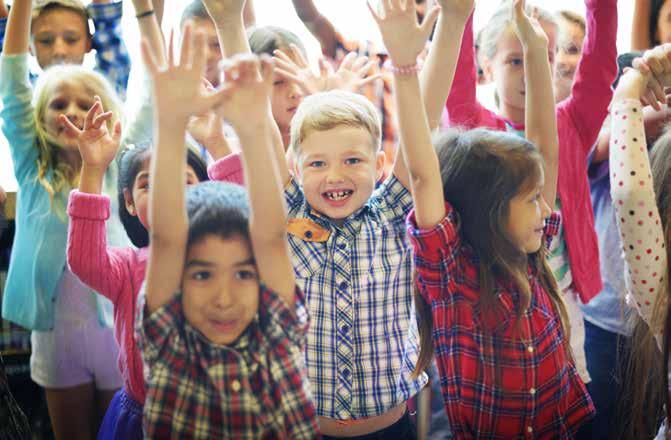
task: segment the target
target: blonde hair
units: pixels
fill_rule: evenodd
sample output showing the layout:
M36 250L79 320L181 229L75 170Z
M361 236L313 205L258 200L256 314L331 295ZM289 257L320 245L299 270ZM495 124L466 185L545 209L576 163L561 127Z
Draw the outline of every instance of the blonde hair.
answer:
M49 194L51 199L52 209L64 212L64 207L55 206L55 199L77 185L80 171L64 160L58 151L61 147L47 131L45 124L45 115L49 101L57 87L65 83L77 83L82 84L91 97L99 96L105 111L111 111L114 115L108 124L108 129L112 130L115 123L121 119L121 105L118 97L109 82L101 75L87 68L77 65L58 65L48 69L38 80L33 97L34 116L36 136L36 146L38 150L38 174L37 179Z
M562 10L557 12L557 16L566 22L574 24L580 28L581 28L583 35L586 31L586 25L585 18L581 15L573 11L566 10Z
M297 155L300 151L300 145L309 134L314 131L324 131L343 126L365 129L370 135L372 145L377 152L381 145L381 123L378 111L368 99L361 95L343 91L330 91L315 94L305 98L299 106L291 122L290 135L290 148Z
M502 2L500 7L496 10L482 30L481 39L479 49L482 53L484 58L490 60L494 58L498 50L498 43L505 32L511 30L512 23L510 15L511 1L507 0ZM549 23L556 29L559 27L555 18L551 13L544 9L537 7L538 17L538 21ZM526 12L531 14L532 7L527 3Z

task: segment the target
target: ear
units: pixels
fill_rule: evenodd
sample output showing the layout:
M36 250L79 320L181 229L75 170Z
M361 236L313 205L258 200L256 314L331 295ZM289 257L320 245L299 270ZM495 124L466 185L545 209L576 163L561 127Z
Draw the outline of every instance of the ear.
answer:
M481 62L481 66L483 70L483 74L485 82L488 83L493 81L493 71L492 64L491 60L487 57L483 56Z
M379 182L382 178L384 174L384 172L386 161L386 156L383 150L381 149L377 152L376 157L376 182Z
M124 188L123 192L125 203L125 207L128 213L132 216L137 216L137 212L132 198L132 193L126 188Z
M294 179L300 184L302 184L302 175L300 171L300 165L299 167L300 157L296 156L292 149L289 149L286 156L287 160L287 164L293 175Z
M92 39L93 37L91 33L88 33L86 44L85 54L91 52L92 48Z

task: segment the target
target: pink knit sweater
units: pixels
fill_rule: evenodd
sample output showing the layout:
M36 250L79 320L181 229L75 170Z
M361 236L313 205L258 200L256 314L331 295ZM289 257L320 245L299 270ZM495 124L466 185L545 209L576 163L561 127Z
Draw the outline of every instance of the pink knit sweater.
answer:
M134 321L136 300L145 276L148 253L148 249L114 248L107 246L105 222L110 217L110 201L107 196L82 193L74 189L69 196L68 213L70 217L67 250L67 260L72 272L79 277L81 281L110 300L114 306L114 332L120 348L118 362L124 381L126 392L140 404L144 404L146 395L141 354L134 340Z

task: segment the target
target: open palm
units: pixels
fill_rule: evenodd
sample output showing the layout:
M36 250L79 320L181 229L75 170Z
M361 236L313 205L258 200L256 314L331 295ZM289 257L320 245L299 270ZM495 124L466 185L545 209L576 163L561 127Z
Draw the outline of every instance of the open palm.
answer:
M64 115L60 115L60 120L69 134L75 138L84 164L93 167L104 169L112 162L118 151L120 143L121 133L121 125L119 121L115 123L111 133L108 127L109 122L114 116L112 112L103 112L102 102L99 97L96 97L95 102L89 110L85 119L83 128L81 130L75 125Z
M513 24L513 29L524 48L547 48L548 44L548 38L537 19L537 12L532 13L532 17L528 15L525 10L525 0L514 0L511 9L511 20Z

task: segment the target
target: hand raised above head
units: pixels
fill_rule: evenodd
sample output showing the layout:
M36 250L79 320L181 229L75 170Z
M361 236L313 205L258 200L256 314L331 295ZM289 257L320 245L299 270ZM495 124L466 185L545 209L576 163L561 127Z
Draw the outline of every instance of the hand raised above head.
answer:
M225 92L222 88L215 90L208 90L202 82L206 61L205 34L199 31L194 36L191 27L187 24L184 30L182 41L179 61L175 60L174 49L174 32L170 36L166 65L162 65L158 63L147 42L143 40L142 45L142 56L153 83L155 100L159 119L164 118L185 123L191 116L202 114L220 104L224 98Z
M511 5L511 21L513 24L513 28L523 47L527 50L534 49L547 50L548 44L548 37L538 21L538 11L534 8L530 16L526 13L526 0L514 0Z
M75 138L83 161L83 165L99 169L104 171L114 159L119 149L121 134L121 122L117 121L110 132L108 125L114 116L111 110L105 113L100 98L96 95L94 104L89 110L84 121L84 125L81 129L74 124L63 114L59 115L59 120L70 135Z
M245 6L246 0L203 0L203 4L214 21L216 25L227 20L234 20L242 17L242 12Z
M437 19L440 11L440 7L435 7L427 13L421 25L417 23L416 6L414 1L406 0L386 0L380 2L380 10L376 11L369 1L368 7L381 32L385 46L389 52L392 62L397 66L404 66L413 65L417 62L417 58L422 51Z
M473 11L475 0L436 0L436 3L440 6L442 15L460 19L465 22Z

